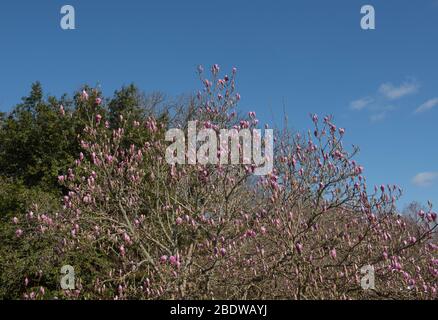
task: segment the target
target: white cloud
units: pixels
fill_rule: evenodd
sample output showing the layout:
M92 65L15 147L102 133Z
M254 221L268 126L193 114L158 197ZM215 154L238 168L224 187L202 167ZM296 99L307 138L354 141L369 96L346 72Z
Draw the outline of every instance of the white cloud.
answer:
M387 113L386 112L382 112L380 113L374 114L370 116L370 121L373 122L378 122L383 121L386 117Z
M388 99L393 100L398 99L407 95L413 94L417 92L418 92L419 86L417 83L413 82L405 82L399 86L395 86L391 83L386 83L382 84L379 88L379 92Z
M416 109L415 112L416 113L420 113L431 110L433 108L437 106L438 106L438 98L434 98L427 101Z
M350 102L350 109L355 111L366 110L369 112L369 120L372 122L377 122L385 120L389 114L391 112L397 109L396 105L392 104L392 101L418 92L420 87L419 83L414 79L409 79L409 78L398 86L388 82L384 83L380 85L377 91L373 94ZM433 102L427 102L430 103L421 108L433 108L428 105ZM438 98L432 103L438 103Z
M374 101L371 97L367 97L359 99L358 99L351 102L350 104L350 108L354 110L361 110L363 109Z
M431 185L437 180L438 180L438 172L421 172L423 173L419 173L412 179L412 183L418 186L423 187L427 187Z

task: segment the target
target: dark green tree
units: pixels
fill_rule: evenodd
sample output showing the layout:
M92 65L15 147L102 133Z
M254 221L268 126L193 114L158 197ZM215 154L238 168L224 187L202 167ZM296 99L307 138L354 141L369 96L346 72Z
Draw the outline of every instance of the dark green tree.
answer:
M57 177L73 160L79 149L76 139L76 128L74 117L61 111L61 105L66 104L65 109L70 103L65 96L59 100L54 97L49 97L46 101L43 97L43 92L40 83L36 82L32 86L30 94L22 99L22 103L16 106L7 118L1 123L0 138L0 175L22 182L28 187L39 186L46 190L53 190L58 188Z

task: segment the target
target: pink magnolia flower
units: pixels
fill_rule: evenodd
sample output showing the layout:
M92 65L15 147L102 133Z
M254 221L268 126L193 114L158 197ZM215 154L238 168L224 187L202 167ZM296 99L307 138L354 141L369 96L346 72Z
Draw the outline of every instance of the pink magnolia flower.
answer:
M160 262L163 264L167 262L168 258L168 256L166 255L164 255L160 257Z
M179 216L176 220L176 224L179 225L181 225L183 223L183 219L180 217Z
M17 237L21 237L23 233L23 230L19 229L17 229L15 233Z
M355 167L355 174L358 175L362 174L363 172L363 168L362 166L359 166Z
M13 219L12 219L14 224L18 224L19 221L17 217L13 217Z
M169 260L170 264L174 266L177 265L178 259L177 261L177 257L172 255L173 256L170 256Z
M99 114L97 114L96 117L96 123L99 124L102 118L103 117Z
M87 90L83 90L81 94L81 98L86 101L87 99L88 101L89 96L87 92L85 91Z
M330 250L330 254L331 258L336 259L337 255L336 249L334 248Z
M130 236L126 233L123 234L123 239L127 244L131 244L132 243L131 240Z
M254 237L256 236L256 232L254 230L250 229L246 231L245 236L245 237L249 238Z
M99 96L98 98L96 98L95 102L98 106L99 105L102 103L102 100Z
M298 243L295 244L295 247L299 255L300 254L301 254L303 249L303 245L302 244L298 242Z

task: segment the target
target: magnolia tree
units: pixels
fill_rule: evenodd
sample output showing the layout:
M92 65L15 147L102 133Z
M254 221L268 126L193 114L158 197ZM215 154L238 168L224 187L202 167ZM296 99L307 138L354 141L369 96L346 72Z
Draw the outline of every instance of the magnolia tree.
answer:
M353 160L358 148L348 151L343 146L344 128L336 128L330 116L320 120L312 114L313 130L304 135L291 133L286 129L277 131L275 139L274 169L265 176L254 176L255 164L228 164L220 163L168 164L165 153L171 141L166 141L166 130L174 128L187 129L189 121L196 121L197 129L207 128L219 133L221 129L257 129L259 124L254 112L240 117L235 109L240 97L235 91L235 68L230 75L220 76L219 66L213 65L210 79L205 78L203 68L198 68L203 88L184 110L179 110L169 121L152 114L145 120L119 117L116 129L101 112L93 115L80 138L82 150L71 169L58 179L67 191L62 200L62 208L53 212L41 211L36 204L21 222L15 218L17 240L26 243L45 240L54 248L44 259L60 268L65 264L73 265L76 276L74 289L47 288L40 284L44 272L27 274L23 280L23 297L27 299L52 298L133 299L314 299L407 298L436 299L438 270L437 245L433 239L437 224L437 216L432 209L418 212L416 221L396 214L395 202L402 192L397 186L383 185L368 191L361 166ZM218 155L222 154L224 145L217 144ZM80 99L88 100L90 96L85 91Z

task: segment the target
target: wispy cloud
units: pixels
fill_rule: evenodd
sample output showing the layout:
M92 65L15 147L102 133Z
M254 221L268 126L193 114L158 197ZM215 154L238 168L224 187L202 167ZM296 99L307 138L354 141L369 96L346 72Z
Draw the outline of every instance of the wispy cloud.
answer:
M419 173L412 179L412 183L418 186L422 187L426 187L431 186L437 179L438 181L438 172L421 172L423 173Z
M374 99L370 97L365 97L352 101L350 104L350 108L354 110L361 110L368 106L369 105L374 101Z
M393 84L388 82L383 84L379 87L379 93L383 95L385 97L390 100L393 100L401 98L405 96L413 94L418 92L419 88L420 87L418 83L414 82L405 82L398 86L393 85Z
M395 85L390 82L383 83L378 87L377 91L373 94L350 102L350 109L356 111L367 110L370 114L369 118L371 122L379 122L384 120L391 111L397 109L397 106L393 105L391 101L400 99L406 96L414 94L418 92L420 87L419 83L414 79L408 79L399 85ZM420 106L421 110L434 107L436 105L430 106L430 104L438 103L438 101L430 102L429 100L425 106Z
M371 114L370 119L371 122L379 122L385 120L388 114L392 111L396 109L397 108L393 105L383 105L385 106L380 105L376 105L376 106L371 109L370 109L373 113Z
M370 117L370 121L373 122L378 122L382 121L386 118L387 112L379 112L381 113L372 114Z
M437 106L438 106L438 98L434 98L427 101L421 105L416 109L414 113L420 113L428 111Z

